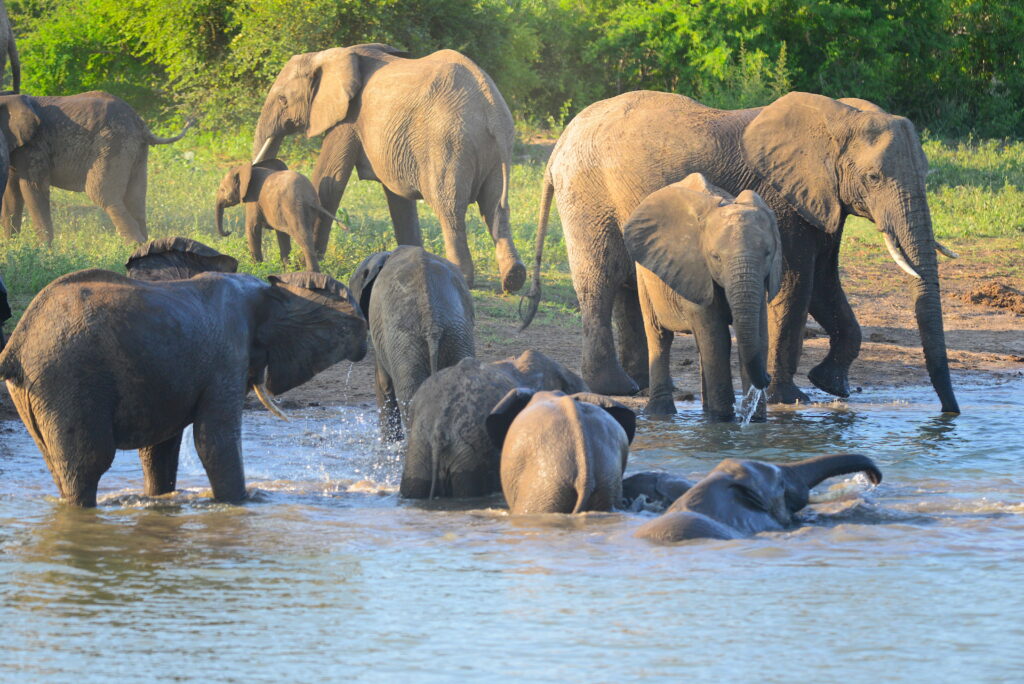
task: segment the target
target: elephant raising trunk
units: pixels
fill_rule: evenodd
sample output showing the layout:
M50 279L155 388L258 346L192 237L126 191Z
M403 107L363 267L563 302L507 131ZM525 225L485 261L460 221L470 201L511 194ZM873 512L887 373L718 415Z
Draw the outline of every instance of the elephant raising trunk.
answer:
M883 475L872 460L860 454L836 454L807 459L796 463L779 466L787 474L786 483L786 504L790 511L796 513L808 504L809 490L826 480L833 477L860 472L865 473L872 484L880 484Z

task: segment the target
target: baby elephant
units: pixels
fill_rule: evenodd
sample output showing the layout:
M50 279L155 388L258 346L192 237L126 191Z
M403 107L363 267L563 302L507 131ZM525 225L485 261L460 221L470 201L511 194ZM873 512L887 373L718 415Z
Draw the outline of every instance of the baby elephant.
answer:
M487 418L486 426L493 443L501 448L500 474L502 489L512 514L559 513L579 513L585 511L609 511L620 504L622 497L622 476L627 463L629 447L635 432L635 413L607 397L590 393L564 394L560 392L536 392L518 387L507 394Z
M780 285L782 256L775 214L754 191L745 191L735 198L708 182L699 172L649 195L634 211L624 229L625 245L636 263L639 295L648 342L650 383L648 414L675 414L668 356L674 332L693 332L700 357L703 409L713 417L730 420L733 416L734 393L730 365L730 322L735 328L744 391L751 384L762 390L771 382L766 370L767 340L766 290L769 301L777 294Z
M152 240L136 249L125 264L126 274L131 279L150 281L185 280L204 272L213 272L236 273L238 264L237 259L221 253L197 241L182 237L169 237Z
M776 465L753 461L724 460L708 475L691 488L670 506L663 515L641 526L634 535L662 544L700 538L731 539L749 536L766 531L779 531L793 526L795 514L807 505L810 489L829 478L863 471L874 485L881 482L882 474L870 458L857 454L838 454L817 457L790 464Z
M262 232L265 226L276 231L282 263L287 264L293 238L303 250L307 271L319 271L318 259L324 255L317 249L315 230L322 215L342 223L323 209L313 186L305 176L291 170L279 159L269 159L254 165L246 163L235 166L226 174L217 191L216 204L216 221L218 233L223 236L230 235L222 229L224 208L245 203L245 230L250 251L255 261L262 262Z

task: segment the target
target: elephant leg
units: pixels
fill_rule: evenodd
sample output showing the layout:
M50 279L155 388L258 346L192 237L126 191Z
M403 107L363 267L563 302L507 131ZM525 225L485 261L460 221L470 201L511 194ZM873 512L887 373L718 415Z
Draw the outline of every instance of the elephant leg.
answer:
M115 443L109 429L101 433L91 430L76 431L57 429L45 435L44 458L64 502L75 506L92 507L97 506L97 491L100 478L111 466L116 452Z
M815 249L819 238L824 237L818 230L810 228L803 230L783 230L779 229L785 259L780 291L769 306L769 349L768 366L772 379L767 391L768 402L789 404L808 401L807 395L797 388L793 381L802 349L804 333L814 279Z
M671 415L677 412L674 402L672 381L669 364L671 347L674 337L673 332L665 329L657 324L653 304L642 282L639 282L639 299L647 341L647 347L649 359L649 398L644 412L651 415Z
M134 166L132 174L129 178L124 200L128 213L134 218L143 242L148 240L148 233L146 209L147 185L147 159L148 155L144 149L141 157Z
M829 351L824 360L808 372L808 378L819 389L840 397L848 397L850 392L848 378L849 367L859 354L862 338L861 329L840 282L838 261L840 236L836 235L824 254L819 255L816 264L813 290L810 301L809 312L828 334L830 339Z
M438 216L445 244L445 253L446 259L456 265L463 274L467 287L474 288L474 267L471 254L468 247L465 222L466 205L461 203L451 206L449 202L439 203L433 204L435 211Z
M383 442L396 442L402 440L401 416L392 379L377 361L376 370L375 386L379 415L379 423Z
M407 199L396 194L384 186L384 190L398 245L404 245L423 246L422 237L416 204L415 200Z
M613 307L615 326L618 337L618 345L620 362L623 368L634 380L640 390L649 386L648 352L642 313L635 283L627 282L619 288L616 294Z
M495 246L495 252L501 278L503 291L511 293L520 290L525 282L526 270L515 247L511 234L508 201L502 197L503 181L500 165L493 170L482 186L477 203L483 218L488 228Z
M122 201L103 206L104 211L108 214L118 233L129 243L138 243L145 242L146 236L142 231L141 227L136 220L128 210L126 206Z
M253 258L256 262L263 262L263 257L262 250L263 226L257 209L255 203L250 202L245 204L245 230L248 247Z
M20 188L20 184L16 174L12 171L9 176L8 182L4 192L2 212L0 212L0 221L3 227L5 237L10 238L16 233L20 232L24 202Z
M353 125L341 124L331 129L324 138L320 153L312 177L312 182L317 191L321 206L332 216L336 214L356 161L360 144ZM315 218L314 243L318 258L322 259L326 252L333 221L325 216L319 215Z
M319 264L318 257L315 245L315 235L312 227L315 226L315 217L309 215L302 225L298 226L292 235L302 252L304 258L307 271L315 272L319 272Z
M285 231L274 230L278 244L282 266L287 270L291 248L291 240L289 235Z
M715 301L707 307L694 306L689 309L688 316L691 322L699 357L702 383L702 407L710 418L730 421L734 415L735 394L732 382L731 369L731 337L729 329L728 319L724 312L728 310L724 303L724 295L716 288Z
M244 471L241 448L242 397L224 397L214 393L200 404L193 427L194 444L211 486L214 499L230 503L239 503L246 498ZM229 383L231 389L236 389L236 383Z
M22 197L40 240L51 245L53 238L53 228L50 204L50 185L48 180L32 182L22 178L19 183Z
M176 481L182 432L178 432L175 436L163 442L139 449L139 456L142 464L144 476L144 491L147 496L157 496L173 492L176 488Z

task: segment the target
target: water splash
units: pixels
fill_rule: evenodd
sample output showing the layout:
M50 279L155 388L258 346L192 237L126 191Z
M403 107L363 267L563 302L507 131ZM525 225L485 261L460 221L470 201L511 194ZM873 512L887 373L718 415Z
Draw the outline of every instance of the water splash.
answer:
M751 385L746 394L741 401L739 413L741 427L749 424L754 416L758 413L759 407L766 406L766 393L764 389L759 389Z

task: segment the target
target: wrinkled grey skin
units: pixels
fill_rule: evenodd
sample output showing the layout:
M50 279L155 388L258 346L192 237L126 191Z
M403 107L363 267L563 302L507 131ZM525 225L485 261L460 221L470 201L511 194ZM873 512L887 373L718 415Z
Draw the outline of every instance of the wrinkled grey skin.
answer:
M469 205L476 202L493 239L504 290L520 290L526 275L510 234L508 194L514 126L510 111L491 78L463 54L445 49L419 59L408 59L408 54L384 44L366 44L292 56L282 69L268 93L254 135L254 162L276 155L283 137L303 131L309 138L326 133L312 179L322 205L332 216L337 210L353 168L363 180L378 180L384 187L398 245L423 245L415 200L425 198L439 219L445 241L445 255L461 269L470 288L474 282L474 269L466 238L465 214ZM320 219L316 240L318 254L325 254L331 222Z
M494 408L485 423L492 442L501 448L500 473L502 490L512 514L563 513L579 513L589 511L610 511L622 501L622 476L627 463L629 447L635 432L635 413L607 397L590 393L535 392L524 388L516 388L508 393Z
M829 478L859 472L865 473L874 485L881 482L882 474L870 458L857 454L838 454L813 458L790 464L778 465L752 461L724 460L708 475L691 488L670 506L663 515L641 526L634 535L659 543L668 543L700 538L731 539L754 535L766 531L781 531L794 525L794 515L807 505L810 489Z
M355 270L350 279L350 289L368 320L376 361L376 391L382 439L396 441L402 438L402 423L409 425L408 406L420 385L431 375L475 354L473 303L462 275L454 265L415 246L400 246L393 251L376 253L366 258Z
M868 105L854 107L820 95L791 92L766 107L731 111L708 108L685 96L639 90L593 104L574 118L557 142L545 172L538 237L538 266L551 198L557 197L575 288L579 297L584 329L583 377L595 392L630 394L647 381L646 351L635 287L635 272L620 233L631 212L650 193L699 171L713 184L733 194L751 188L775 211L782 243L783 269L780 292L769 308L769 401L788 403L807 400L793 382L808 312L830 335L828 356L807 374L813 385L841 397L849 395L848 368L860 351L861 330L839 281L838 256L845 217L852 214L872 220L892 246L890 254L921 276L913 281L914 307L928 372L944 412L959 412L950 380L941 309L935 241L925 190L927 162L912 122ZM539 272L535 267L530 296L534 308L540 295ZM622 365L616 357L611 328L614 307Z
M31 303L0 356L0 374L25 425L42 454L65 502L81 506L95 506L99 478L109 469L117 449L139 449L147 496L174 491L183 428L193 425L195 446L217 500L236 503L246 498L241 446L242 407L249 388L263 384L270 393L281 393L304 382L339 360L360 360L366 352L366 324L345 286L321 274L299 272L270 277L270 283L244 274L205 273L190 279L148 283L96 268L62 276L45 287Z
M0 127L10 149L11 172L6 187L0 219L7 237L20 230L23 207L27 208L40 239L52 243L53 227L50 210L50 186L87 194L92 201L106 212L120 235L129 243L147 241L146 207L148 146L172 143L182 138L189 125L177 136L166 138L156 137L127 103L105 92L93 91L70 96L42 97L15 95L0 97Z
M228 171L217 190L215 213L217 230L221 236L230 235L223 228L223 209L245 203L245 231L251 255L258 262L263 262L262 234L264 227L276 231L282 264L287 264L292 240L296 241L303 253L308 271L319 271L318 258L315 243L315 231L320 218L337 219L322 209L315 189L306 177L289 169L280 159L268 159L255 165L248 163L237 165Z
M778 292L781 274L781 246L774 214L754 191L743 191L737 198L709 184L699 172L649 195L636 209L622 230L629 256L636 261L638 291L648 343L650 386L647 414L675 414L669 363L669 354L674 332L693 332L700 358L702 406L709 416L727 421L733 417L734 395L730 355L730 322L735 328L744 393L751 384L764 390L771 380L765 369L768 346L766 295L769 300Z
M622 492L624 503L623 508L630 508L639 497L644 496L644 503L654 504L665 509L693 487L694 483L685 479L665 472L655 471L644 471L625 478L622 483Z
M2 277L0 277L0 351L2 351L5 345L5 339L3 329L3 323L12 317L12 312L9 306L8 295Z
M136 249L125 264L126 274L130 279L151 281L184 280L205 272L216 272L233 273L237 271L238 262L232 257L222 254L200 242L185 237L171 237L152 240Z
M16 94L20 92L21 71L19 55L15 41L11 24L6 9L5 3L0 0L0 84L4 81L6 63L9 57L11 66L12 86L11 90L3 94L12 93Z
M536 390L558 390L570 394L589 391L582 379L559 363L536 351L528 350L518 357L490 363L482 363L474 358L468 358L431 376L417 390L409 407L408 439L400 490L401 496L408 498L452 497L456 498L477 497L500 491L499 461L500 450L492 444L484 424L493 407L512 389L520 387Z

